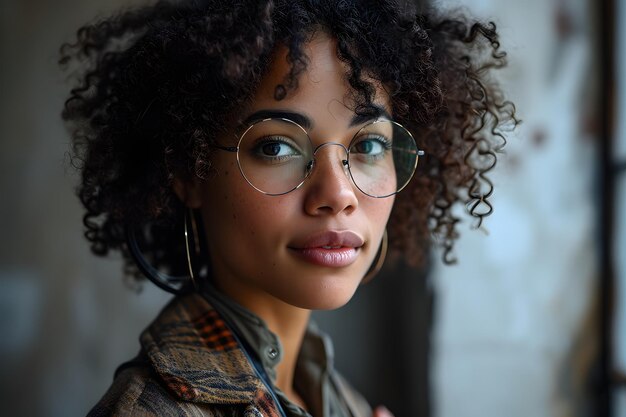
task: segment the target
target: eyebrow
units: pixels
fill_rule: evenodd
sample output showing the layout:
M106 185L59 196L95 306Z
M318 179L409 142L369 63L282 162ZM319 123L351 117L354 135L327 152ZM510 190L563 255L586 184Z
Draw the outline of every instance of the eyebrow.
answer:
M287 110L277 109L265 109L254 112L243 121L244 126L250 125L265 119L274 118L282 118L290 120L302 126L307 130L311 130L314 125L313 121L307 115L300 113ZM367 112L353 115L348 127L354 127L382 117L391 121L392 119L388 112L381 106L373 104L368 106L367 107Z
M250 125L265 119L274 118L282 118L290 120L297 123L303 127L308 130L312 128L313 124L310 118L303 114L286 110L276 109L278 110L262 110L255 112L246 118L243 122L244 126Z
M381 105L371 104L366 107L366 112L359 114L355 114L352 119L349 126L352 127L359 125L364 124L368 122L373 121L382 117L388 120L393 120L391 116Z

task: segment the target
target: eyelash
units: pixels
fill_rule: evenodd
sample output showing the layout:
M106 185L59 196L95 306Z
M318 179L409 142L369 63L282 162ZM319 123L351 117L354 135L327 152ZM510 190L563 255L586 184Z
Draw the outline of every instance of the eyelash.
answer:
M298 146L294 142L286 140L281 136L266 136L260 138L256 140L254 145L252 148L257 156L258 157L263 159L268 160L279 162L287 158L291 158L295 155L277 156L273 156L263 155L259 153L260 148L267 144L276 143L283 144L290 147L292 149L298 154L301 155L302 153Z

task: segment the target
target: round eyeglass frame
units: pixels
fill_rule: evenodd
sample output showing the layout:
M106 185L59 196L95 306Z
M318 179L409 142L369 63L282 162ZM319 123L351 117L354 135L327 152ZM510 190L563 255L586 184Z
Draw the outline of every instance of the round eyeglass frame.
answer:
M239 136L235 135L238 139L237 146L232 147L217 145L213 145L218 149L230 152L236 153L238 169L243 177L250 186L261 193L270 196L278 196L287 194L301 187L311 175L315 166L315 156L318 150L325 146L332 145L337 145L344 149L346 153L346 159L341 160L342 164L347 170L351 180L354 185L359 191L368 196L374 198L387 198L400 192L409 184L415 173L420 156L424 156L425 152L417 147L417 143L411 132L402 125L392 120L386 119L378 119L366 124L357 131L350 141L348 148L339 142L325 142L315 147L307 131L301 125L294 121L286 118L278 117L271 117L258 120L249 125ZM242 169L239 154L241 142L247 133L257 125L272 120L279 120L294 125L302 131L307 138L311 146L313 159L312 164L303 178L298 184L287 191L279 193L273 193L264 191L253 184L248 178ZM411 175L403 186L394 192L383 196L378 196L372 195L364 191L356 182L351 171L349 162L350 154L350 149L354 141L363 130L374 124L383 122L392 124L404 130L415 144L415 152L416 156Z

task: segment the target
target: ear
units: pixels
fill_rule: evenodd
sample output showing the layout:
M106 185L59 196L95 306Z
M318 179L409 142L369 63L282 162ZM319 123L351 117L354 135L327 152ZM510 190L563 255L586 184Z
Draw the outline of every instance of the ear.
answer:
M174 192L183 203L189 208L195 209L201 207L201 183L198 178L190 179L184 179L176 175L172 183L172 188Z

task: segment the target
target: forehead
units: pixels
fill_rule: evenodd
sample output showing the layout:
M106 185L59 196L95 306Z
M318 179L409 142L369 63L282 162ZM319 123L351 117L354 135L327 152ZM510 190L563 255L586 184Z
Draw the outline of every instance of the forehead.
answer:
M297 77L297 88L288 90L283 98L277 96L277 90L287 83L292 66L288 58L289 51L286 46L280 45L274 53L268 71L262 79L251 101L248 113L240 115L245 118L247 114L266 109L286 109L304 114L313 119L327 122L331 120L342 121L351 120L354 116L354 91L347 80L350 67L338 58L336 40L323 33L319 33L302 46L302 51L305 56L307 65L304 71ZM372 79L364 78L372 83L375 89L374 104L391 114L388 96L380 84Z

